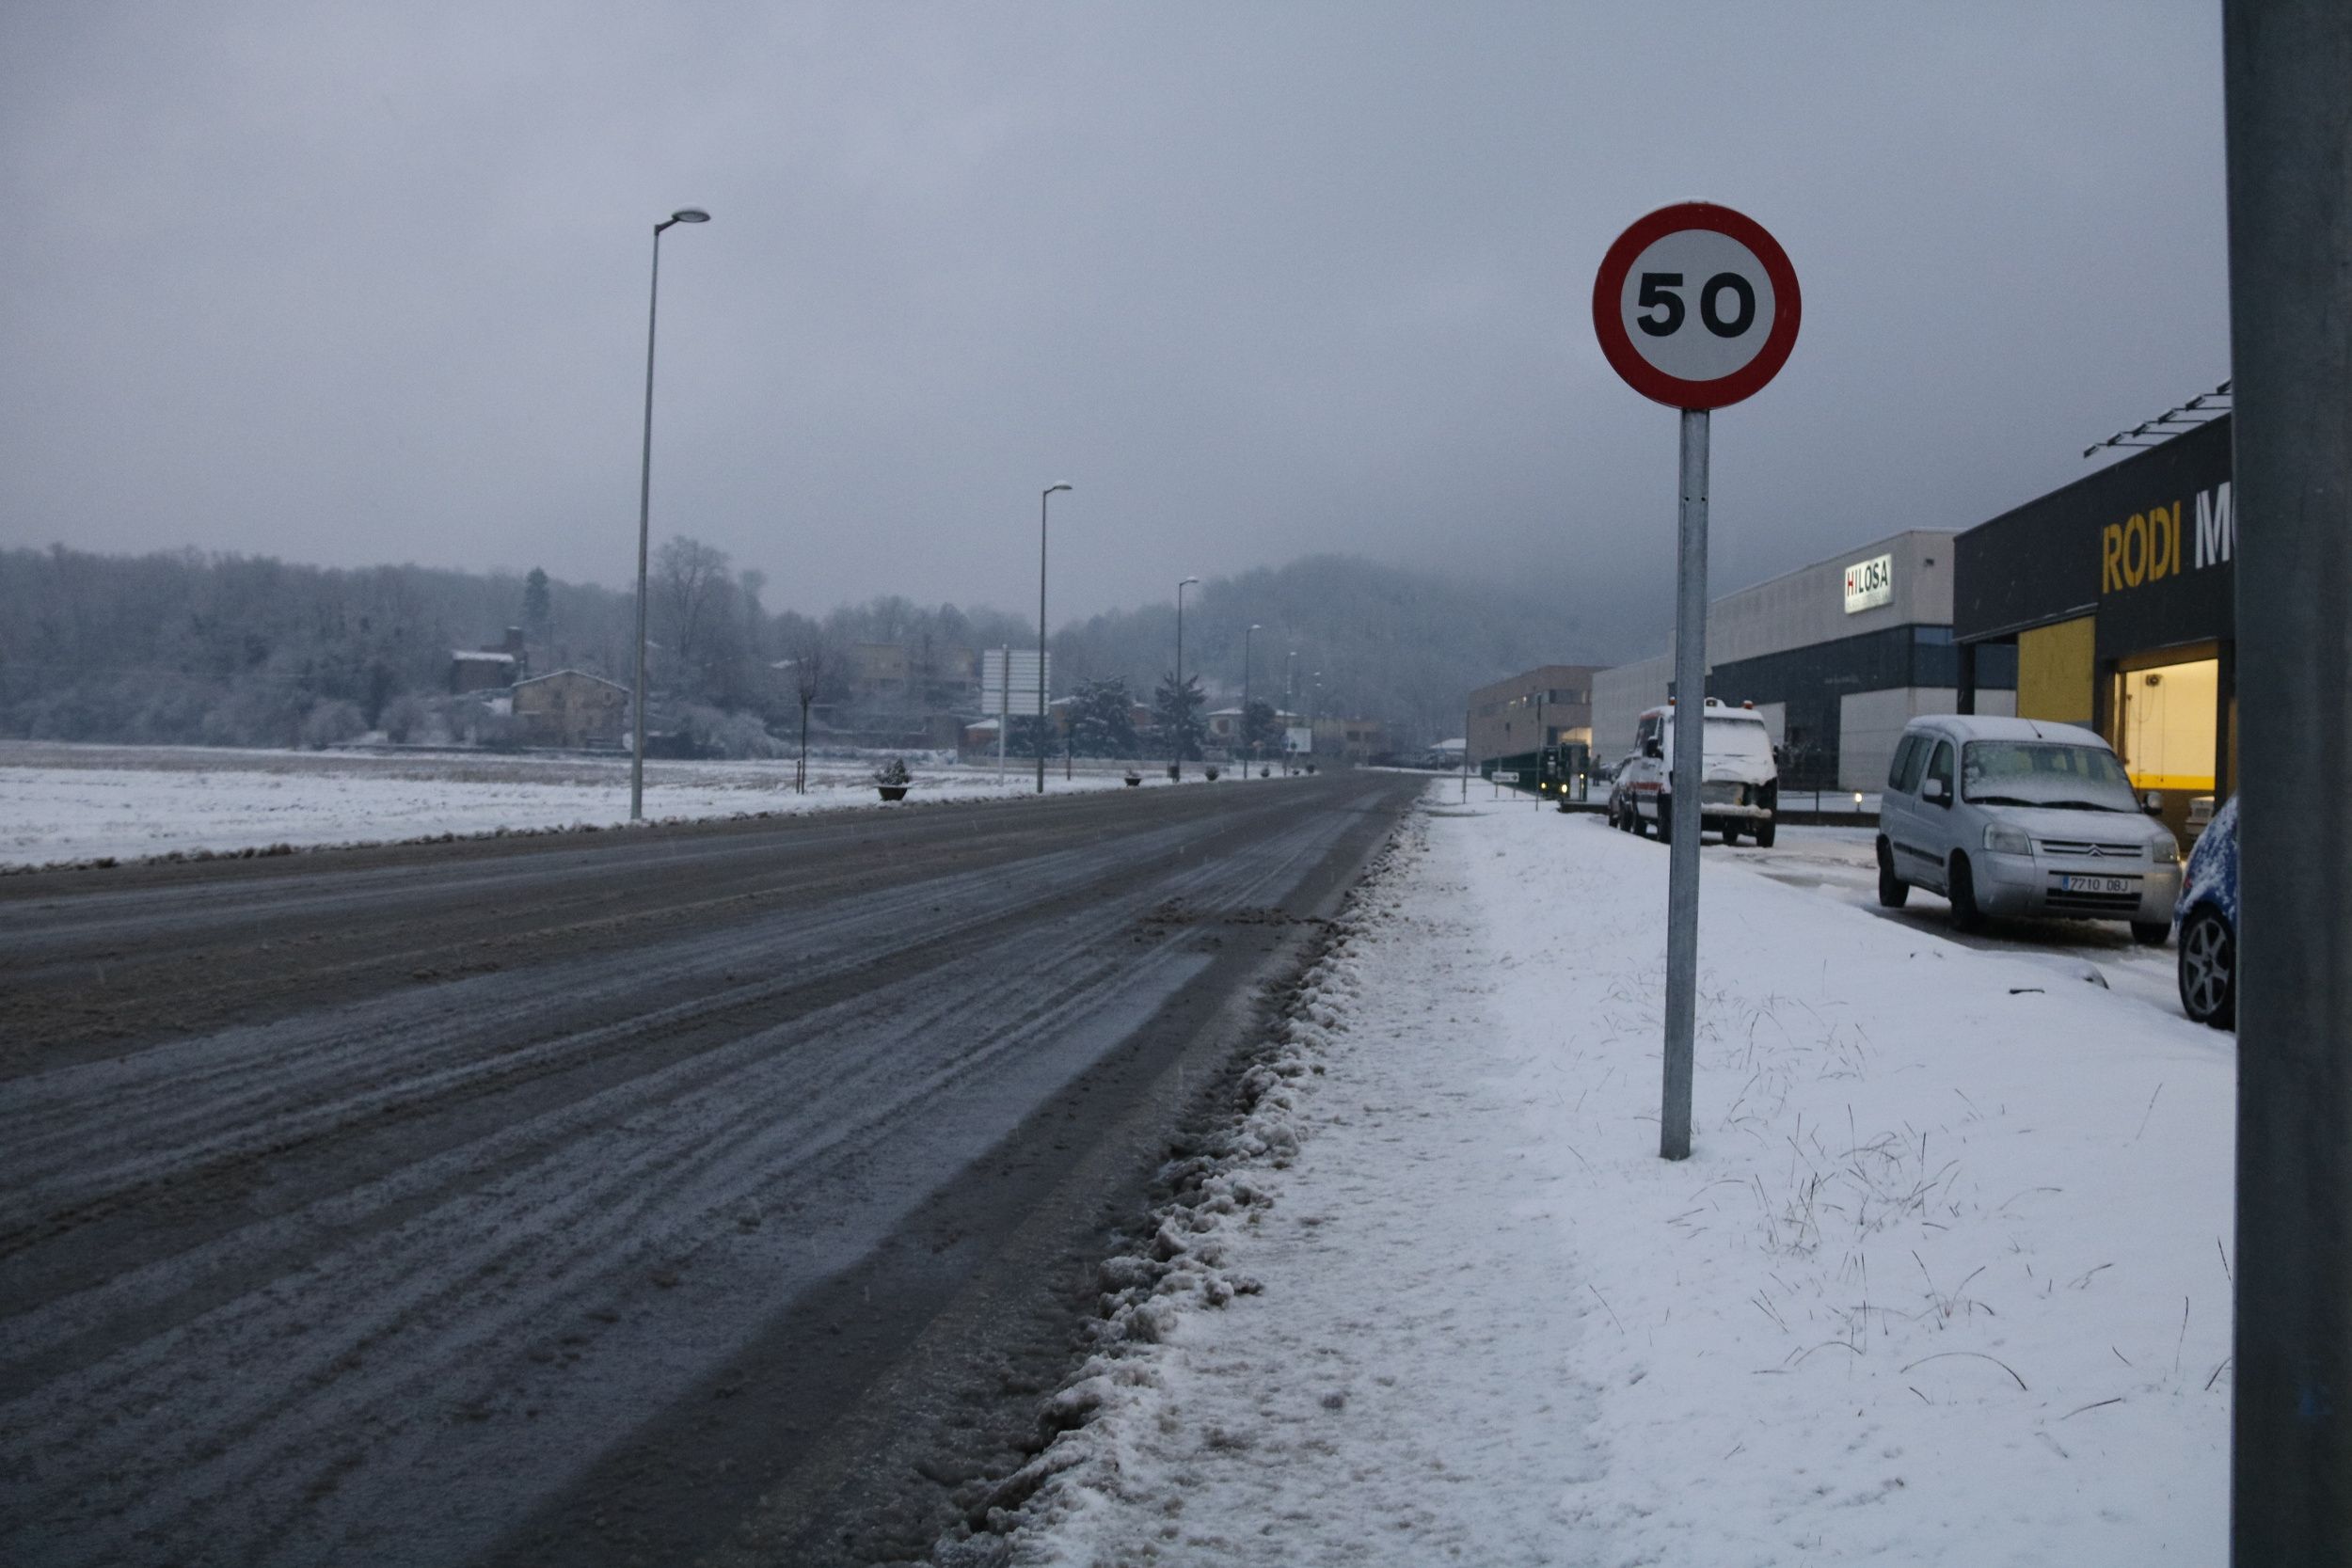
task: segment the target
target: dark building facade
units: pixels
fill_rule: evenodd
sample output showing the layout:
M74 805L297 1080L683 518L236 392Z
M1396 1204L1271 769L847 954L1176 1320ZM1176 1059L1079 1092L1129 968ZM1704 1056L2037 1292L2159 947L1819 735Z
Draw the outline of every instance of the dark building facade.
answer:
M1971 711L1971 676L1980 681L1990 660L2015 660L2018 715L2074 722L2095 729L2116 747L2137 786L2167 794L2166 818L2179 831L2195 797L2226 798L2232 786L2235 749L2234 573L2236 529L2232 489L2232 422L2226 415L2014 509L1958 536L1954 618L1964 711Z

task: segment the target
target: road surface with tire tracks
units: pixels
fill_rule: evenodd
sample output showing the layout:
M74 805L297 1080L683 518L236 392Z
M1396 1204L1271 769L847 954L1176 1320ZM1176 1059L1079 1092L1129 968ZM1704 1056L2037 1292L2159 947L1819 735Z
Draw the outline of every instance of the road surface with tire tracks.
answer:
M1169 1126L1248 1035L1252 994L1300 957L1419 785L1408 777L1343 774L914 810L0 878L0 1562L31 1565L885 1560L917 1554L1022 1399L1049 1384L1069 1341L1048 1308L1086 1298L1089 1254L1166 1151Z

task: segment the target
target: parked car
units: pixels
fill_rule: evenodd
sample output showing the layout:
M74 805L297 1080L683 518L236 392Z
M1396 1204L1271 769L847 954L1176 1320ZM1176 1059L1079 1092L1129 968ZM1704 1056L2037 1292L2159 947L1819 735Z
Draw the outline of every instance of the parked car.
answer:
M2235 1005L2235 951L2238 922L2238 861L2237 809L2234 797L2220 806L2197 841L2187 860L2176 918L2178 987L2184 1008L2190 1020L2219 1028L2233 1028Z
M1751 705L1730 706L1714 698L1705 699L1701 799L1701 829L1718 832L1725 844L1736 844L1742 832L1752 832L1760 847L1772 847L1776 837L1777 769L1768 728ZM1620 764L1611 797L1611 820L1619 829L1637 833L1653 830L1661 842L1671 842L1674 738L1671 704L1644 712L1637 724L1637 749Z
M1881 904L1901 908L1912 886L1924 886L1948 898L1954 928L1973 931L1991 914L2127 920L2137 942L2159 946L2169 933L2181 885L2179 844L2135 793L2122 765L2104 739L2089 729L2040 721L1973 716L1933 716L1912 720L1899 739L1883 799L1876 846Z

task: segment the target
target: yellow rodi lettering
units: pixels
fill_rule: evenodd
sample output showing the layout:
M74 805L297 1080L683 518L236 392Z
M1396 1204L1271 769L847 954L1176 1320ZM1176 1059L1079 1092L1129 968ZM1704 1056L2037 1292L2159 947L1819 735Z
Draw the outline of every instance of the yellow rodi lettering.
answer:
M2102 531L2102 594L2116 592L2122 586L2120 572L2120 559L2122 546L2123 529L2118 525L2108 525Z
M2147 516L2137 513L2129 517L2122 528L2122 578L2125 586L2137 587L2145 580L2149 551Z
M2179 508L2176 502L2172 507L2157 506L2148 514L2147 529L2149 541L2146 578L2153 583L2175 571L2179 560L2178 546L2178 527Z

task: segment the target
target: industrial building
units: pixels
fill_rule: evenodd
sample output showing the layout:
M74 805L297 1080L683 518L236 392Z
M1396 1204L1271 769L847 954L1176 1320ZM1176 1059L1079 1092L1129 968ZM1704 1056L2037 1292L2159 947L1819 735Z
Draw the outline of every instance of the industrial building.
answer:
M1474 768L1499 757L1530 752L1565 744L1591 745L1593 731L1593 684L1600 670L1589 665L1556 664L1540 666L1470 692L1469 699L1466 736L1470 764Z
M1785 788L1875 790L1882 785L1899 734L1911 717L1960 709L1963 670L1954 630L1955 534L1917 529L1896 534L1716 599L1707 617L1708 694L1731 703L1751 702L1764 716L1779 754ZM1591 681L1592 742L1596 762L1614 762L1632 750L1638 716L1673 695L1673 656L1669 654L1597 673ZM1974 669L1974 712L2010 713L2015 686L2016 650L1990 643L1979 651Z

